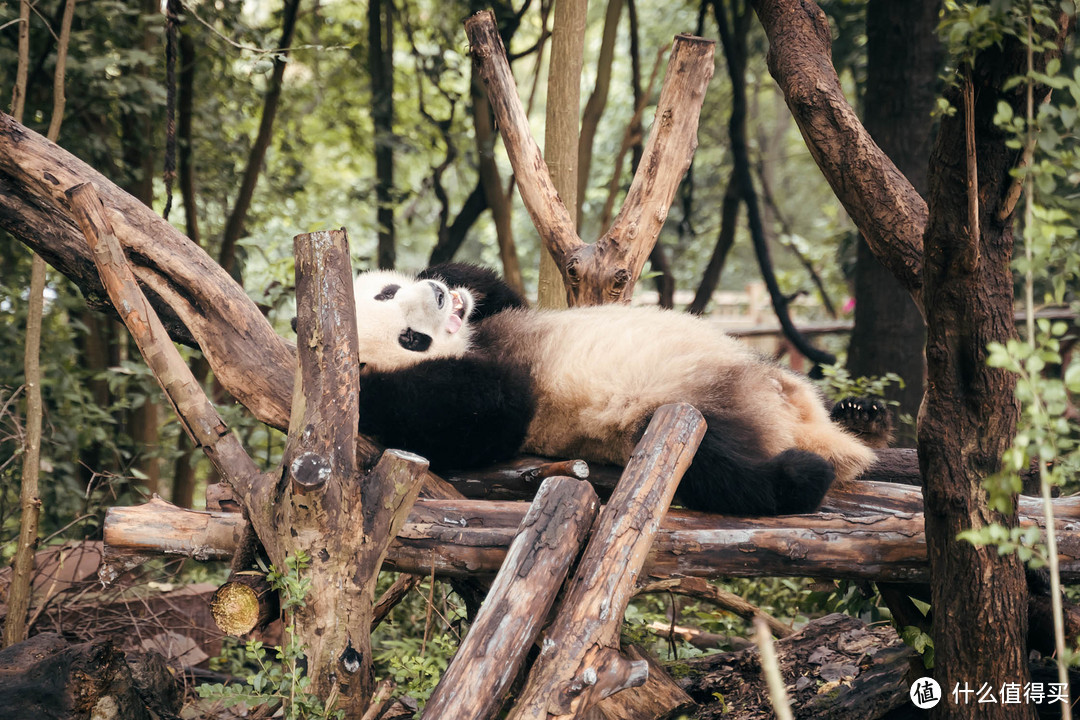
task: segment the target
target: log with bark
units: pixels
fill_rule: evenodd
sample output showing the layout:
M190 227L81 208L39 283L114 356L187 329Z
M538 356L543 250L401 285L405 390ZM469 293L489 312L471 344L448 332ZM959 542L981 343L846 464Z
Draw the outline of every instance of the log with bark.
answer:
M94 718L124 718L128 720L149 720L154 717L177 717L182 703L181 693L172 674L160 656L151 653L127 655L105 638L72 646L57 633L43 633L0 651L0 717L43 720L78 720Z
M603 511L555 618L545 634L542 649L508 717L512 720L545 720L550 716L579 716L589 708L622 690L643 685L649 680L648 662L628 658L619 652L618 639L624 613L664 513L705 432L705 420L691 405L679 404L659 407L633 452L619 484Z
M575 230L574 209L565 207L552 182L542 153L531 135L525 111L521 103L492 12L483 11L466 20L465 26L474 60L487 91L515 175L524 206L562 274L569 305L587 305L629 301L636 282L660 232L677 189L693 157L700 111L713 69L714 42L686 35L676 36L645 152L619 214L601 239L591 245L582 241Z
M732 576L818 576L849 579L929 581L919 489L889 484L854 482L848 490L831 492L827 503L834 511L777 518L734 518L671 509L665 516L643 572L643 580L680 576L703 577ZM405 572L453 577L496 573L529 505L518 502L419 499L387 553L387 568ZM231 557L245 522L240 514L200 512L178 508L156 498L141 506L112 508L107 513L104 530L109 563L130 555L170 554L205 559ZM1077 498L1055 499L1063 575L1069 579L1080 579L1080 512ZM1041 514L1036 500L1021 502L1023 523L1037 523Z
M811 622L799 632L775 642L782 675L795 717L822 720L873 720L908 702L909 672L921 664L915 651L903 643L889 625L870 626L850 616L834 614ZM684 678L680 683L689 695L704 705L694 717L701 719L755 720L773 717L760 664L758 648L754 647L736 652L716 654L690 660L678 666ZM720 694L724 702L716 703L716 694Z
M257 535L272 564L285 573L291 560L305 555L311 563L303 572L311 588L306 601L292 611L298 637L306 648L307 670L314 692L324 700L335 694L337 707L358 715L366 710L374 689L370 640L375 584L388 545L397 533L419 491L427 463L422 458L398 451L386 451L368 472L361 471L373 458L357 452L365 448L358 435L359 369L355 361L357 332L348 239L343 230L308 234L296 237L299 354L290 430L280 470L262 474L228 430L192 376L139 287L105 209L91 185L82 184L66 191L72 213L87 239L103 284L179 417L181 424L233 489L254 532L241 523L237 538L241 543L237 558L248 558L250 549L243 540Z
M483 719L492 717L498 712L505 694L525 662L526 655L536 639L568 572L593 524L600 503L592 489L586 482L566 477L555 477L545 481L524 519L480 611L425 707L423 718Z

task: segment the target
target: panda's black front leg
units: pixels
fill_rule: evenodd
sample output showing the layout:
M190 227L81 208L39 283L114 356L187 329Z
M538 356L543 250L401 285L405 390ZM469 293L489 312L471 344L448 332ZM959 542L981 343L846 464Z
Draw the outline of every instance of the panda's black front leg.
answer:
M407 369L383 373L370 373L361 377L359 430L389 447L407 450L426 457L435 471L480 467L508 459L519 452L535 410L531 379L526 371L476 358L448 358L425 361Z

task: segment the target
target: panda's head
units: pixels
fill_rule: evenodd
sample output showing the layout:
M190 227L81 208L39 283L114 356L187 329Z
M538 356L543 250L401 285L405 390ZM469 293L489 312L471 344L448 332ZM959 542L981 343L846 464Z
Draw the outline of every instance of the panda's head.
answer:
M373 271L359 274L354 284L359 343L359 359L362 369L368 371L391 371L411 366L428 359L463 356L468 349L471 330L467 319L474 306L474 299L466 288L449 288L442 282L432 279L418 280L407 275L390 271Z

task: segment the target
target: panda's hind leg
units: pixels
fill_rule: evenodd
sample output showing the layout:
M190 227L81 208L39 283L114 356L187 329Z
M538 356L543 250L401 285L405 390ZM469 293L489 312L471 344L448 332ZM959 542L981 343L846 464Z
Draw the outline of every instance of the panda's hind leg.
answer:
M742 516L768 516L811 512L818 507L835 477L834 465L819 455L806 450L790 449L769 458L762 447L756 430L733 418L705 417L708 427L692 463L684 475L676 495L677 500L688 509Z

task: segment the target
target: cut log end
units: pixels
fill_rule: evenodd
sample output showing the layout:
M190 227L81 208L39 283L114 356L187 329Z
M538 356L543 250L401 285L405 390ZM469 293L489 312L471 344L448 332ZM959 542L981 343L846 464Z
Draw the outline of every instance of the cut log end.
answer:
M232 636L241 636L264 627L277 617L279 611L277 598L262 573L246 571L232 575L230 579L216 591L210 605L212 615L216 624L221 631Z

